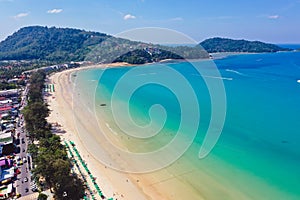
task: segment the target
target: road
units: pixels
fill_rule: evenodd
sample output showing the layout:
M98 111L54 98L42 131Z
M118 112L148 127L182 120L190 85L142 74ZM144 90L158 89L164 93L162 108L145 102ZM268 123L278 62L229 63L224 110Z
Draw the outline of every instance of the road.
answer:
M19 145L20 149L20 153L16 154L22 159L22 161L24 157L26 160L26 162L19 166L18 166L21 173L17 176L17 180L15 184L17 193L21 194L21 196L24 196L32 193L30 189L30 180L31 182L30 172L28 167L28 163L27 158L28 160L27 149L28 141L27 141L24 129L23 129L21 124L20 123L21 127L18 127L17 130L18 131L20 132L20 137L19 135L20 140L20 144ZM26 177L28 180L26 183L24 180ZM28 188L28 190L26 193L26 188ZM21 141L23 140L24 142Z
M17 126L16 130L17 134L20 133L19 138L21 143L17 146L20 147L20 152L15 155L18 156L22 159L23 164L19 166L18 166L21 173L17 175L17 179L15 182L16 192L20 194L23 198L25 196L34 193L31 191L30 184L31 180L30 171L31 167L29 168L29 162L28 157L31 161L31 159L27 153L28 141L27 137L26 139L26 134L24 122L24 117L23 119L22 114L20 114L19 117L20 120ZM28 181L23 181L26 177ZM26 105L22 105L22 109L24 106ZM30 162L31 165L32 163L33 162Z

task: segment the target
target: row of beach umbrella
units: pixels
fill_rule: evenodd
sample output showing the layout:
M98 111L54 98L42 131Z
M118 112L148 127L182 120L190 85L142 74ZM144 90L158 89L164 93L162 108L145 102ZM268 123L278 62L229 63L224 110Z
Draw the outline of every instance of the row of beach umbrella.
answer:
M51 92L55 92L54 85L55 84L45 84L45 92L49 92L47 91Z
M75 158L74 159L74 154L73 154L71 149L66 141L65 140L65 144L69 152L72 159L72 161L76 166L80 173L83 179L86 184L88 190L91 195L92 199L93 200L95 200L96 199L91 188L89 186L86 179L79 166ZM89 200L90 199L86 196L84 196L84 198L85 200Z
M75 146L74 142L70 141L69 141L71 146L73 147L73 150L78 158L84 169L85 169L88 174L98 193L101 198L104 199L105 197L102 192L100 188L96 182L95 179L88 168L86 164L83 160L76 147ZM107 200L114 200L111 198L109 199Z

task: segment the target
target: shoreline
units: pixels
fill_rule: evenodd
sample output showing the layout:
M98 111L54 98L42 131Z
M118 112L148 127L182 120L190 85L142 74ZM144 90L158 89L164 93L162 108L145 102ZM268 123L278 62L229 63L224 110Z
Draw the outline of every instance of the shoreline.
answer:
M74 142L80 154L87 165L92 175L96 177L96 181L103 193L105 197L121 200L131 200L136 199L140 200L161 199L165 200L184 199L206 199L206 196L216 199L220 198L219 191L227 191L229 196L237 196L243 199L248 199L242 194L231 187L226 188L224 184L227 180L217 176L211 172L204 168L198 169L192 164L190 158L185 157L181 158L175 163L158 171L142 174L137 174L121 172L115 170L102 163L101 159L97 159L99 153L106 152L112 161L116 161L116 163L121 165L124 160L117 156L115 152L108 148L105 148L105 144L98 135L99 130L91 120L91 116L88 110L85 106L80 107L78 112L81 118L76 123L74 118L72 98L73 98L72 84L71 79L74 73L80 70L119 67L123 67L122 63L112 65L95 65L72 69L67 70L53 74L50 76L48 81L55 85L55 91L47 98L47 102L51 111L47 122L53 123L57 122L66 133L60 135L63 141L70 141ZM111 132L103 120L104 126L104 132ZM191 187L191 184L196 184L197 187ZM128 65L124 67L137 66L135 65ZM207 191L200 189L207 188ZM198 182L199 178L203 181ZM116 141L117 144L122 141ZM77 129L82 126L80 130ZM86 136L90 137L82 138Z
M128 200L137 199L141 200L148 199L164 199L168 200L181 199L204 199L204 195L197 190L193 189L180 178L181 174L189 176L190 172L194 167L189 164L186 166L181 163L174 164L174 169L169 167L153 172L140 174L121 172L115 170L100 162L97 157L98 152L104 151L111 155L111 160L116 162L121 165L125 161L113 153L116 153L105 147L105 143L100 138L96 138L99 129L93 128L87 109L82 107L79 112L82 119L79 121L80 125L76 124L72 111L72 87L71 78L73 73L79 70L112 67L121 67L120 64L112 66L102 65L97 65L67 70L53 74L49 77L48 81L55 85L55 92L47 97L47 103L49 104L50 114L48 118L48 123L57 123L61 125L61 129L67 131L62 134L57 134L62 137L62 142L66 141L70 141L74 142L80 154L94 177L96 177L96 182L99 186L105 197L121 200ZM202 178L206 177L207 181L211 182L210 178L206 175L204 171L199 171ZM83 138L85 134L95 138L95 140ZM78 134L78 127L82 125L83 127ZM110 132L108 127L104 127L104 131ZM96 141L99 145L93 145ZM173 171L178 168L179 172ZM95 149L99 147L102 149Z
M263 52L259 53L253 52L219 52L215 53L209 53L210 56L212 56L212 60L217 60L226 58L231 56L240 55L249 55L260 54L264 54L264 52ZM272 53L270 52L265 52L266 53Z
M48 121L57 122L62 125L62 129L66 130L66 134L59 134L63 139L75 142L76 146L94 177L97 177L96 181L106 197L117 199L168 199L172 200L177 199L213 199L231 199L235 198L244 199L252 199L256 191L250 189L246 186L231 182L230 177L222 174L225 172L234 176L233 171L237 169L227 163L224 163L221 158L211 155L208 160L200 165L194 166L190 158L185 157L181 158L177 162L162 170L145 174L134 174L119 172L112 169L101 163L97 157L93 148L99 148L109 154L115 154L109 149L105 148L105 142L101 141L101 137L93 141L87 139L83 141L76 128L74 117L72 111L72 84L71 79L73 73L80 70L100 68L123 67L123 64L114 64L114 66L110 66L102 64L66 70L58 73L52 74L49 79L55 86L55 93L51 93L52 96L48 97L49 107L52 111ZM98 137L90 121L89 114L85 106L77 109L83 120L79 120L83 127L80 131L81 134L86 134ZM250 175L246 173L239 176L243 179L258 185L266 191L274 193L272 187ZM124 160L114 155L111 159L120 163ZM92 142L97 142L101 146L94 147ZM105 126L104 132L110 128ZM263 195L263 190L258 192ZM222 170L217 166L223 166ZM138 66L136 65L126 65L129 66ZM106 120L102 120L104 124Z
M100 187L104 195L109 198L120 199L144 199L145 194L141 193L134 184L134 182L127 181L131 178L126 174L121 173L107 167L98 161L89 151L83 143L78 134L75 128L73 116L72 111L72 100L71 87L70 81L68 77L74 72L79 70L91 68L102 68L105 66L101 66L92 66L81 68L67 70L53 74L49 77L48 81L55 85L55 92L50 94L46 99L48 104L49 104L50 114L47 120L50 123L57 123L61 125L61 129L65 130L65 133L57 134L61 137L62 141L73 141L80 154L87 164L88 167L94 177L96 177L96 182Z

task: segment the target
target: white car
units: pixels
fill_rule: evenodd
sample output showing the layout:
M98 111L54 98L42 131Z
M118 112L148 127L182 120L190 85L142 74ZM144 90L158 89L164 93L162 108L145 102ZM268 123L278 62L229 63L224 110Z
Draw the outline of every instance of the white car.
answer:
M18 156L16 156L15 159L16 161L20 161L22 159Z
M30 189L32 189L30 190L34 192L38 191L37 186L35 183L34 185L31 185Z

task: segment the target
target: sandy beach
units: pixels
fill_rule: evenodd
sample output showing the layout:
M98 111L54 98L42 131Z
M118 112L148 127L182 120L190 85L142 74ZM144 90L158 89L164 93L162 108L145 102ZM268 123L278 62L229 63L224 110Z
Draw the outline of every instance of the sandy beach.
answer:
M103 138L99 137L99 131L108 131L109 127L99 130L97 122L92 120L94 117L84 106L76 108L78 116L74 115L73 108L73 100L78 94L73 94L73 84L71 80L73 74L78 70L90 68L103 68L103 65L72 69L50 75L48 82L55 85L55 91L48 96L47 99L51 113L48 119L49 123L58 123L66 133L58 133L61 137L63 141L73 141L92 174L94 176L104 195L108 198L132 200L155 199L209 199L221 199L232 199L238 197L241 199L247 199L245 195L236 188L229 187L230 180L221 178L215 174L210 172L211 166L204 166L200 169L195 167L193 162L199 162L193 158L185 157L181 158L170 166L155 172L140 174L135 174L116 171L108 166L100 162L98 154L105 152L112 156L111 161L121 165L125 162L122 158L117 156L106 144ZM120 65L117 65L108 67L116 67Z
M83 145L80 139L77 134L75 127L73 123L72 104L71 106L72 100L71 85L68 78L70 74L79 69L73 69L54 74L49 78L49 82L55 84L55 93L51 93L51 96L47 97L47 101L49 105L49 109L52 110L48 119L49 123L57 123L62 126L60 127L67 132L59 134L63 140L69 141L73 141L81 155L86 162L93 176L97 178L96 181L102 190L105 196L109 198L112 197L115 199L146 199L144 194L138 190L137 186L129 180L130 177L126 174L120 173L110 169L106 167L95 159L93 157L89 152L87 148ZM92 66L95 67L104 67L102 66Z

